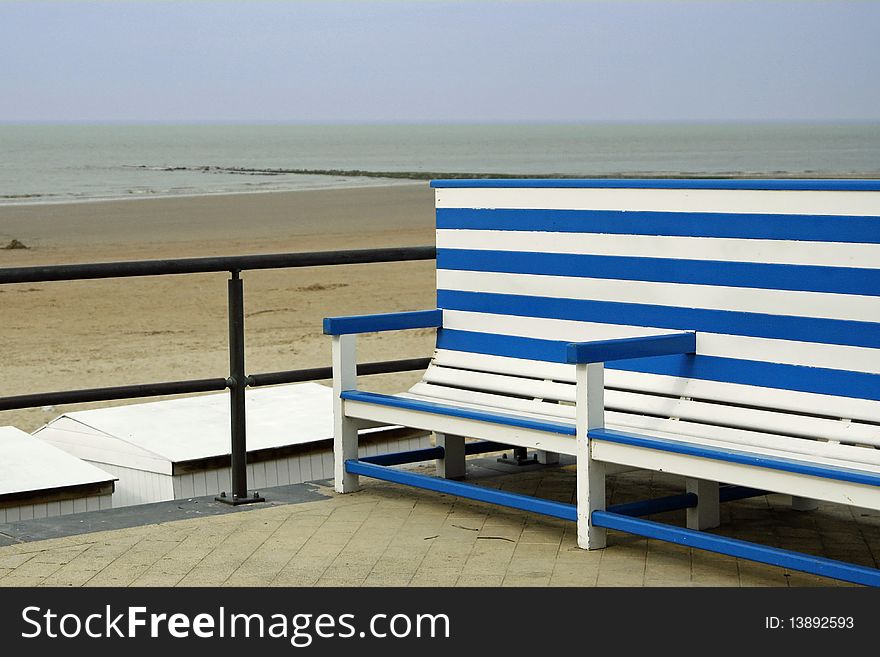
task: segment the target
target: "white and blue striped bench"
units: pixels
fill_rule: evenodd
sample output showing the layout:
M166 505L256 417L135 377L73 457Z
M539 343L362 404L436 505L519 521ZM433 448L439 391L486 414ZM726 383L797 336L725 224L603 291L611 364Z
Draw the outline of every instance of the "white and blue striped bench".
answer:
M324 332L333 335L336 484L339 493L355 490L359 475L369 475L576 520L581 548L603 548L607 527L863 583L880 584L879 570L760 546L699 531L719 525L718 499L737 496L716 483L789 494L805 508L812 499L880 510L880 181L536 180L435 181L437 221L437 310L326 319ZM392 469L387 466L436 455L440 477L457 478L465 474L465 453L481 451L481 443L465 442L463 437L503 444L577 456L576 507ZM354 334L416 327L438 327L435 354L421 381L407 392L391 396L356 390ZM680 474L687 480L688 529L674 527L605 508L605 473L609 464ZM369 423L397 424L436 432L438 447L420 454L357 460L356 428Z

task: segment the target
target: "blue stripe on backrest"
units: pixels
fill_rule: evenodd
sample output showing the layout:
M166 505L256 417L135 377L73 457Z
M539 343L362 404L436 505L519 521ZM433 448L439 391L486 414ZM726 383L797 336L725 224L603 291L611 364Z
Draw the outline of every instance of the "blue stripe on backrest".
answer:
M802 215L666 212L602 210L578 210L437 208L436 213L437 229L507 230L524 231L589 233L782 240L817 241L859 243L880 243L880 217L836 215Z
M706 356L674 355L615 361L605 364L611 369L726 382L797 391L880 401L880 375L840 370ZM560 341L445 329L438 333L437 347L450 350L553 362L559 362Z
M530 317L538 317L689 331L705 332L877 348L880 344L880 323L789 316L705 309L684 308L656 305L473 292L439 289L437 293L438 308Z
M554 179L519 178L515 179L439 179L430 181L431 188L554 188L675 189L784 190L850 191L880 191L880 180L764 179L625 179L618 178L590 179L558 178Z
M512 273L709 285L837 293L880 296L880 269L865 269L800 265L753 263L640 257L457 249L437 249L437 269Z

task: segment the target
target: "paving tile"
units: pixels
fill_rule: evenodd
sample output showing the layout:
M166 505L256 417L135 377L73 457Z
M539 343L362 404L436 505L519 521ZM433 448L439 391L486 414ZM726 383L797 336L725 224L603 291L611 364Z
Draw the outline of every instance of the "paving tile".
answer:
M27 553L20 553L12 552L4 555L0 555L0 569L14 569L22 565L34 557L37 553L33 552Z
M483 574L462 574L457 580L454 586L459 587L501 587L505 576L488 573Z

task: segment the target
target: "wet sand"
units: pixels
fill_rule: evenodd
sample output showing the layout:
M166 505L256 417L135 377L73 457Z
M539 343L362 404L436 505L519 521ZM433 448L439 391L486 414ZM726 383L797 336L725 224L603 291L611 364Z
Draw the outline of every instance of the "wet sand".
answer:
M384 187L37 205L0 206L0 247L15 238L31 248L24 250L0 250L0 267L216 255L231 255L433 244L433 195L426 183ZM69 389L220 376L227 375L226 274L190 275L0 286L0 343L4 347L0 396ZM321 334L321 321L324 316L419 309L434 307L434 262L418 262L245 272L247 370L252 373L329 365L330 340ZM418 330L378 336L365 335L358 341L360 361L431 355L433 331ZM67 410L111 404L107 403L0 412L0 425L12 424L28 432ZM370 377L368 387L378 390L398 390L417 378L417 372Z

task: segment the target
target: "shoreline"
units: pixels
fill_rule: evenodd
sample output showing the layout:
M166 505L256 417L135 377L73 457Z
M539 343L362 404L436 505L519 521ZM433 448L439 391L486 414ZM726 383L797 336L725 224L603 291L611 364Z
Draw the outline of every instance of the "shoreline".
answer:
M76 205L86 203L95 203L168 199L184 199L209 197L263 194L280 194L319 191L330 191L356 189L366 189L407 186L411 185L415 186L424 185L427 181L412 179L400 180L384 179L380 182L349 185L307 186L291 189L261 189L211 192L161 193L153 194L79 198L68 198L47 200L48 196L44 198L34 198L34 200L6 198L0 198L0 211L6 207L25 207L47 205Z
M286 189L257 189L171 193L167 192L74 198L70 197L58 198L55 194L0 197L0 208L29 206L54 205L162 199L176 199L226 196L362 189L424 185L435 179L517 179L525 178L550 179L680 179L713 180L746 179L765 180L770 179L791 180L795 179L814 180L880 180L880 170L865 172L823 172L819 171L787 172L782 171L766 172L729 171L725 172L659 172L655 171L578 174L555 173L551 174L519 174L478 172L474 173L402 171L398 172L355 170L321 170L230 169L231 173L272 172L272 176L280 174L349 177L377 181L332 185L308 185ZM198 170L202 167L192 169L180 166L180 170Z

